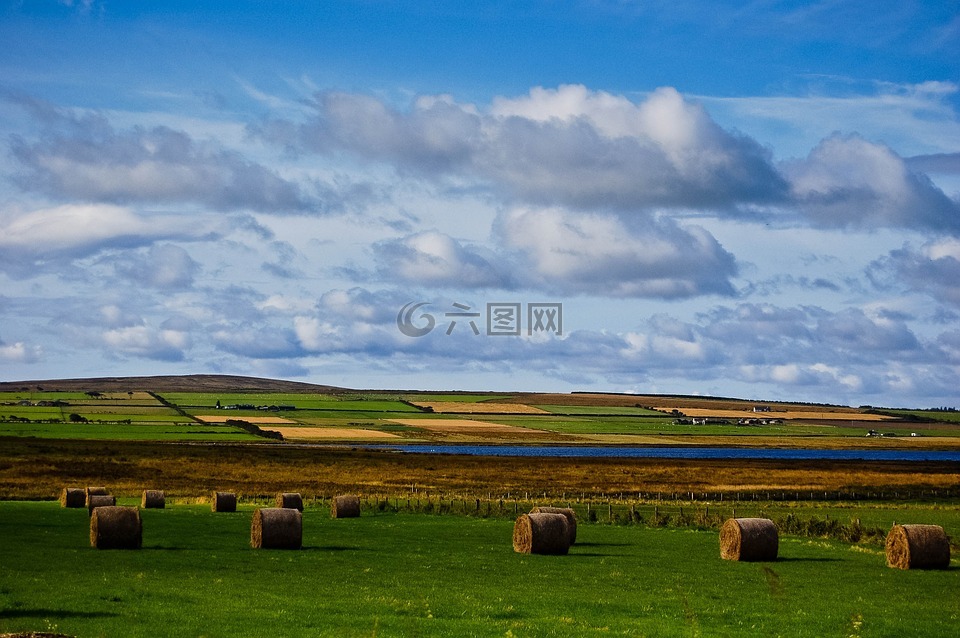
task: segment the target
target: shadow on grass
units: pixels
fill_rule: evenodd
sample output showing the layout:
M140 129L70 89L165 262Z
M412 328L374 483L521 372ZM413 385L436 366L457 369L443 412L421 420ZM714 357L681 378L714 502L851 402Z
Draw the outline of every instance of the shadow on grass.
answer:
M360 547L352 546L344 546L330 545L328 546L303 546L300 550L311 551L324 551L335 552L358 551L362 551Z
M77 618L101 618L118 616L120 614L110 612L76 611L41 608L26 608L24 609L18 609L0 610L0 619L10 619L19 618L40 617L46 619L54 618L58 619Z

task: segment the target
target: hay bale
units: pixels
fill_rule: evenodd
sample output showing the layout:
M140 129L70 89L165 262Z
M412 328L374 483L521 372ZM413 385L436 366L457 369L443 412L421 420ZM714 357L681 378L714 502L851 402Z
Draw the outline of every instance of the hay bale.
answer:
M111 495L102 495L97 494L88 496L86 501L88 510L88 515L93 516L94 510L100 507L107 507L116 506L116 498Z
M276 499L276 507L281 508L286 508L295 509L301 512L303 511L303 499L299 493L278 493Z
M91 517L90 530L90 538L91 546L98 549L140 549L142 545L142 525L139 510L134 507L102 506L94 509Z
M570 538L568 520L564 514L558 513L531 513L521 515L516 519L513 534L513 543L514 551L519 553L564 555L568 553L570 545Z
M341 495L333 498L331 505L331 518L339 518L360 517L360 500L358 496L354 495Z
M724 560L747 561L773 561L777 559L778 551L778 531L776 525L771 520L763 518L731 518L724 523L720 531L720 555Z
M572 508L548 507L534 507L530 513L548 513L563 514L567 519L568 527L569 543L571 546L575 544L577 532L577 525L576 514Z
M67 508L81 508L85 506L86 502L86 494L84 488L74 488L64 487L61 493L60 502L62 507Z
M85 487L85 506L89 508L89 500L91 496L101 495L109 495L109 492L106 487Z
M888 534L886 541L886 557L888 566L901 569L944 569L949 567L950 559L950 546L948 537L941 526L914 524L912 525L894 525Z
M300 511L294 508L258 508L254 514L251 526L251 544L252 548L277 549L300 549L302 545L302 515Z
M211 507L213 512L236 512L237 499L236 494L232 492L213 492Z
M165 493L161 490L144 490L142 496L141 507L145 509L154 508L161 509L165 509Z

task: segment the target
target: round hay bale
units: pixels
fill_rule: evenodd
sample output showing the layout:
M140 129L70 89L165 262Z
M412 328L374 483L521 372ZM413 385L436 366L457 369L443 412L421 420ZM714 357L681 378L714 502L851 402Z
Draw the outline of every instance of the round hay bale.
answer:
M161 490L144 490L141 503L141 507L145 509L154 508L161 509L165 509L165 493Z
M949 567L950 559L950 545L948 537L941 526L933 525L914 524L912 525L893 525L886 539L886 557L888 566L901 569L944 569Z
M576 514L572 508L548 507L534 507L530 513L548 513L563 514L567 519L568 527L569 543L571 546L575 544L577 532L577 525Z
M281 508L286 508L295 509L301 512L303 511L303 501L302 496L298 493L278 493L276 499L276 507Z
M102 495L97 494L87 497L87 501L88 515L92 516L96 508L105 507L116 506L116 498L111 495Z
M142 525L139 510L133 507L104 506L95 508L91 517L90 530L90 538L91 546L98 549L140 549L142 545Z
M109 495L109 492L106 487L85 487L85 506L89 507L89 500L91 496L100 495Z
M254 514L251 526L251 544L252 548L275 549L300 549L302 545L302 515L300 511L294 508L258 508Z
M61 493L60 502L62 507L67 508L81 508L85 506L86 502L86 494L84 488L74 488L64 487Z
M563 555L568 553L570 545L568 519L564 514L556 513L531 513L521 515L516 519L513 534L513 543L514 551L519 553Z
M354 495L341 495L333 498L331 505L331 518L339 518L360 517L360 500L358 496Z
M237 499L236 494L232 492L213 492L211 507L213 512L236 512Z
M773 561L777 559L778 551L778 531L776 525L771 520L763 518L731 518L724 523L720 531L720 555L724 560L747 561Z

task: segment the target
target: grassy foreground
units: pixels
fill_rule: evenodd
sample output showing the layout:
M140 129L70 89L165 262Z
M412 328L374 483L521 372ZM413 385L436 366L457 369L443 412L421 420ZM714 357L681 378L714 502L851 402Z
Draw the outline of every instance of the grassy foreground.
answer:
M511 546L512 522L504 520L416 514L366 513L359 519L330 520L326 508L308 508L304 515L304 549L298 551L256 550L249 548L250 505L233 514L214 514L204 505L174 505L165 510L143 510L144 548L140 551L99 551L89 547L86 511L66 510L51 502L1 502L0 507L0 631L43 630L83 636L303 636L624 635L955 636L960 617L957 560L947 571L907 572L886 568L881 551L832 541L780 537L780 560L772 563L735 563L719 560L716 532L582 524L571 555L556 557L516 555Z

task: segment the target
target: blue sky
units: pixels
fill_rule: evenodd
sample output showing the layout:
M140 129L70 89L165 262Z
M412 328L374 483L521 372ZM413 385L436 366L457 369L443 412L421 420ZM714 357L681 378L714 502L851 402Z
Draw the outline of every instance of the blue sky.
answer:
M960 2L366 2L202 2L130 3L38 0L0 3L0 183L0 376L5 379L224 372L375 388L658 392L898 406L957 406L960 358ZM425 303L408 317L414 326L435 328L419 338L400 331L397 314L410 302ZM495 305L513 307L515 334L492 334ZM562 331L552 329L532 313L562 304Z

